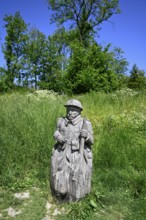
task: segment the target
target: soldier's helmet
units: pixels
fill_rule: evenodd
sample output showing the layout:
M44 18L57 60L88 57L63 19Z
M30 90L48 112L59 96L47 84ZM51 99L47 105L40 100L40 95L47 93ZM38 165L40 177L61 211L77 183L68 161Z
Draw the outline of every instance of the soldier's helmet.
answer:
M75 99L70 99L72 100L66 101L68 102L64 105L65 107L72 106L78 107L79 109L83 110L81 102Z

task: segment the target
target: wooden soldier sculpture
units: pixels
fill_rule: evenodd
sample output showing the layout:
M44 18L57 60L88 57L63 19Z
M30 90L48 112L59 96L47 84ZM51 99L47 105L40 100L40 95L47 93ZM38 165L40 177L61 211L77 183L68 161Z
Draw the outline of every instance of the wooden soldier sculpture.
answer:
M81 104L77 99L72 99L67 102L65 106L67 110L66 117L59 118L57 124L57 128L54 134L57 143L56 143L52 152L51 161L51 189L53 194L61 201L77 201L83 197L90 192L91 188L92 164L92 154L91 147L93 143L93 135L92 126L89 120L81 117L81 112L83 109Z

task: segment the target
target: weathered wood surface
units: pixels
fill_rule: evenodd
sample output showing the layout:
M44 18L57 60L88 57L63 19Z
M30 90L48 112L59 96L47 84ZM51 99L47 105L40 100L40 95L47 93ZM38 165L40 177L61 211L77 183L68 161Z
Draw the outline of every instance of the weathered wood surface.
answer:
M72 120L68 120L69 117L59 118L57 124L57 128L54 134L54 136L57 142L54 147L52 152L51 161L51 188L54 195L61 201L77 201L82 198L87 194L90 193L91 187L92 165L92 155L91 146L93 143L93 134L92 127L90 121L82 118L79 112ZM79 109L75 109L76 111Z

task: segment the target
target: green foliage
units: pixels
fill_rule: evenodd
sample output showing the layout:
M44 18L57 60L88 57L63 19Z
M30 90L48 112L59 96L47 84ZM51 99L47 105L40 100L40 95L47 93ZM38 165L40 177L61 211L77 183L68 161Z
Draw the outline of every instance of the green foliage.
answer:
M61 92L63 89L64 82L63 81L63 72L66 67L66 51L67 45L66 38L66 34L64 31L64 29L60 29L54 33L54 35L48 37L45 53L43 58L43 62L42 64L43 68L39 78L40 80L40 82L38 83L41 89L46 89L53 90L56 92Z
M103 0L97 1L98 0L90 1L82 1L72 0L74 1L69 0L65 1L65 0L58 1L52 0L48 0L48 4L50 11L51 9L54 13L52 15L51 21L56 23L60 25L61 24L68 22L70 22L70 29L76 29L77 31L77 37L79 41L86 45L86 41L89 37L89 36L94 34L96 30L99 30L99 26L103 21L107 21L113 14L116 14L120 12L119 7L119 1L117 0L113 0L107 1Z
M10 88L14 86L13 85L15 77L18 78L18 81L21 82L21 75L22 67L24 59L24 55L25 45L27 38L28 37L26 33L27 31L27 26L21 16L19 12L16 12L14 16L10 15L8 16L7 14L4 18L5 23L6 22L5 26L7 34L5 38L5 42L3 46L3 51L6 62L7 67L8 85Z
M92 44L87 48L83 47L81 44L76 42L76 43L72 45L73 54L70 59L66 75L65 74L66 86L67 90L74 93L83 93L88 92L93 90L98 91L104 91L109 92L114 90L117 89L118 83L118 77L113 67L114 60L112 54L96 44Z
M48 55L48 53L46 53L47 41L45 35L38 30L34 28L31 28L28 33L28 39L26 44L25 59L24 67L23 82L24 86L33 85L36 90L37 88L38 83L39 79L39 76L44 72L44 68L46 60L46 58Z
M6 70L4 68L0 67L0 92L6 92L9 88L7 83L7 79Z
M53 133L54 127L59 109L57 110L56 102L61 103L58 101L57 95L49 94L47 99L31 93L27 95L20 95L16 93L11 95L1 96L0 129L0 149L1 147L0 172L2 177L1 182L6 186L17 188L23 187L32 175L37 178L45 180L48 175L49 171L48 163L50 159L51 150L53 145ZM23 181L19 181L20 178Z
M130 73L130 75L128 84L129 88L137 90L142 90L146 88L146 80L145 73L144 71L139 69L136 65L137 64L134 64Z
M88 33L82 33L86 35L81 37L81 32L79 35L79 29L75 28L68 31L61 27L51 36L47 37L37 29L33 28L28 29L28 26L21 17L19 12L16 12L14 16L10 15L11 16L6 15L4 19L6 31L7 33L3 47L3 51L5 56L7 67L5 72L7 77L1 76L1 90L14 89L16 83L19 86L53 90L60 93L85 93L93 90L110 92L125 85L124 76L128 62L122 57L123 51L120 49L115 47L113 51L110 50L110 44L103 48L96 43L95 43L93 35ZM102 19L106 16L105 20L118 10L118 1L114 0L110 2L104 1L100 1L101 7L97 16L101 17L100 23ZM96 1L87 4L87 12L89 9L89 16L97 10L91 7L91 5L95 7L97 3ZM95 21L94 18L85 24L84 30L87 24L91 22L93 26ZM80 4L81 10L81 14L85 14L83 9ZM102 10L105 10L105 15L102 16ZM57 5L55 1L50 4L55 4L54 8ZM68 4L71 2L69 1L64 4ZM84 43L79 37L83 38ZM90 6L93 10L90 11ZM84 7L85 2L83 2Z
M52 148L54 144L53 134L55 129L56 121L58 117L65 115L64 103L71 97L61 96L51 91L40 91L22 94L17 93L1 95L0 100L1 105L0 118L0 165L1 183L2 189L0 194L2 203L0 206L3 211L9 206L23 207L23 203L13 198L12 191L20 191L23 189L31 189L35 186L40 188L40 191L31 192L31 200L33 201L23 208L25 215L16 216L19 219L38 219L43 218L45 212L44 208L47 197L52 198L52 204L56 206L62 213L53 218L68 220L73 220L77 219L81 220L88 219L110 220L125 219L129 220L138 219L145 220L146 212L146 166L145 162L146 152L146 94L134 91L130 89L125 89L107 94L93 91L84 95L79 95L73 96L82 102L83 106L83 116L90 119L92 123L94 132L93 161L92 192L79 202L58 204L51 196L49 188L49 179L50 159Z
M66 39L61 37L65 34L62 29L52 36L47 39L45 35L38 30L34 28L28 29L28 24L27 26L18 11L14 16L5 16L4 21L7 22L5 26L7 32L6 39L3 49L7 65L7 72L6 70L7 78L7 87L13 88L14 87L13 83L15 82L17 85L27 87L34 87L36 90L38 87L45 89L52 89L55 91L61 91L63 86L62 85L62 74L63 66L65 69L65 60L63 52L64 51L63 42ZM15 34L16 28L17 30Z

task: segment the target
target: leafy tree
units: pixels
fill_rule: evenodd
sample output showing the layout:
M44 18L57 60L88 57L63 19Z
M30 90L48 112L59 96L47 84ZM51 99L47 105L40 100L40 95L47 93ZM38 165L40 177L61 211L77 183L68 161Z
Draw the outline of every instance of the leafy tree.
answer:
M69 48L67 42L67 35L64 28L60 28L62 29L58 29L53 35L48 37L45 60L44 64L44 68L41 77L40 75L40 80L41 80L39 84L41 88L47 88L55 91L60 92L62 91L63 83L63 78L62 80L63 74L66 68L68 52Z
M69 22L70 26L69 25L70 29L75 29L77 30L77 34L79 41L85 44L90 35L93 35L100 27L103 21L107 21L113 14L116 14L120 12L119 7L119 0L59 0L61 1L55 0L48 0L49 10L50 8L53 12L51 20L52 22L56 22L59 25L65 24L65 23Z
M111 51L110 52L112 57L113 58L108 61L111 62L111 65L110 65L113 70L116 74L118 79L118 89L122 88L123 87L127 87L127 72L128 68L127 68L129 63L128 62L124 57L123 55L124 53L122 49L121 48L113 47L115 48L110 47L113 45L109 44L106 47L107 52Z
M25 52L25 62L24 64L25 70L23 75L24 83L27 87L29 83L30 80L30 84L34 86L36 90L39 79L40 75L44 72L44 61L46 54L47 40L45 35L37 29L35 28L31 28L28 33L28 37L27 44Z
M78 43L76 43L72 45L73 53L72 57L70 58L66 73L64 77L66 84L67 91L73 93L82 93L89 92L92 90L109 92L114 90L117 89L118 83L118 78L116 73L113 68L113 64L114 60L112 54L113 53L107 52L107 48L104 48L104 49L95 43L91 45L87 48Z
M128 69L127 67L129 63L128 62L123 56L124 52L121 48L119 48L115 47L111 52L113 56L114 60L113 65L115 72L120 76L124 74L126 74L126 73Z
M140 70L137 66L138 65L134 64L131 71L130 70L130 75L128 84L129 88L139 90L145 89L146 87L146 79L144 70Z
M24 57L23 58L24 52L24 50L27 39L27 26L26 24L20 15L19 11L18 13L17 11L14 16L10 15L11 16L6 15L4 18L5 23L6 22L5 26L7 34L5 38L5 42L3 46L3 51L6 62L7 68L8 83L10 87L12 87L15 77L18 78L18 82L21 83L21 73L22 65Z

